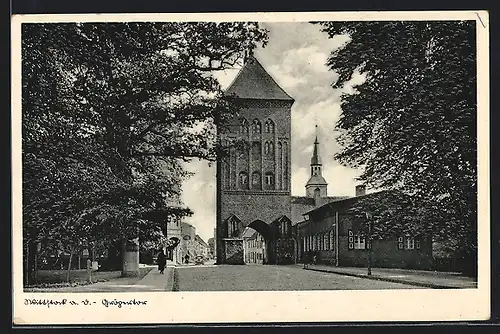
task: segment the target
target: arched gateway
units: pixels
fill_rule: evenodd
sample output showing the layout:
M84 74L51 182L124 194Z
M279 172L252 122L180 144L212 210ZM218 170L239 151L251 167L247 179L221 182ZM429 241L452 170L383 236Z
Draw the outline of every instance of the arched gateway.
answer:
M266 263L280 263L289 252L294 259L296 251L283 251L291 243L281 227L288 226L291 234L291 188L290 184L291 174L290 136L291 132L291 108L294 101L275 81L255 58L250 57L236 78L227 90L225 95L237 98L243 107L240 113L217 131L221 140L238 141L246 143L230 150L230 154L217 162L217 211L216 234L216 255L218 264L244 264L242 231L248 226L260 233L266 241Z

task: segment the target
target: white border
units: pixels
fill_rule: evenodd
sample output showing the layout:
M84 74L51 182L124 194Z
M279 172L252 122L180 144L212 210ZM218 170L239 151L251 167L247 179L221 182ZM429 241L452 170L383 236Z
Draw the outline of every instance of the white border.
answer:
M489 17L487 11L415 11L411 12L340 12L286 13L138 14L17 15L12 17L12 149L13 269L13 318L15 324L66 324L183 323L271 322L373 321L463 321L488 319L490 315L490 267L489 128ZM426 290L332 291L263 292L212 292L112 293L73 294L69 293L24 293L22 287L22 201L21 177L22 173L21 152L21 46L20 31L21 23L50 22L197 21L241 21L282 22L325 20L335 21L368 20L475 20L477 24L478 132L478 198L479 272L477 289L447 290ZM94 306L38 307L23 305L26 297L63 299L87 298L98 302ZM105 308L100 303L101 298L114 299L134 298L148 301L148 305L140 307Z

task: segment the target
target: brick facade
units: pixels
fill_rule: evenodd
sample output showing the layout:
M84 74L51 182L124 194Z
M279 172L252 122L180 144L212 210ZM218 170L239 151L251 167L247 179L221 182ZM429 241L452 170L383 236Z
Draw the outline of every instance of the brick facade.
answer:
M238 116L228 121L225 128L219 130L220 139L243 140L247 144L241 149L232 148L228 157L217 161L217 214L216 235L217 263L236 262L228 259L228 253L224 249L224 245L231 245L231 250L236 242L228 242L226 238L239 238L245 227L250 226L263 235L269 243L272 238L271 229L264 226L283 216L290 217L291 213L291 167L290 141L291 127L291 107L294 100L286 95L278 94L280 89L258 62L254 60L247 64L233 83L234 88L248 85L248 89L239 89L246 94L251 94L253 89L257 98L239 97L243 107ZM278 92L267 96L261 92ZM227 93L232 93L230 87Z
M309 219L298 225L298 232L300 248L300 261L310 261L313 254L316 255L317 262L341 266L353 266L366 267L368 262L368 254L371 248L373 266L378 267L419 269L428 270L432 268L433 259L432 254L432 241L430 236L423 236L397 235L381 239L374 239L370 242L366 229L367 220L347 214L348 209L356 205L356 197L351 199L337 201L309 212ZM383 193L376 193L369 196L384 196ZM338 229L335 227L338 219ZM338 255L335 253L338 248Z

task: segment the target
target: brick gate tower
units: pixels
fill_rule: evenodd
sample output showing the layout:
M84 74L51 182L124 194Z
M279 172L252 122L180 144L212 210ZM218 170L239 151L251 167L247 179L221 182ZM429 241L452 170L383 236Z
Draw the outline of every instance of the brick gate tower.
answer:
M254 57L250 57L233 82L226 91L226 95L234 96L242 103L243 109L222 129L218 129L218 133L221 138L240 139L243 144L231 149L229 156L217 162L217 190L216 255L218 264L244 264L242 232L248 226L256 230L265 238L267 247L264 263L276 263L275 245L276 231L272 222L281 222L291 214L291 163L290 145L291 133L291 110L294 100L283 90Z

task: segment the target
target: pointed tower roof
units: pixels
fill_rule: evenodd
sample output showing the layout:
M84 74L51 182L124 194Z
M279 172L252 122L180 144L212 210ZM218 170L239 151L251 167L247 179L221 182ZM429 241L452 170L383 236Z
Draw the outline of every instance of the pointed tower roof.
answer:
M316 124L315 126L316 135L315 137L313 153L311 159L311 166L315 166L321 165L321 162L319 152L319 143L317 134L318 128ZM326 186L327 184L326 180L324 178L321 173L321 169L320 168L319 174L313 173L312 174L306 185L306 187L311 185L318 186Z
M245 64L231 84L227 89L225 93L226 95L230 95L234 94L240 98L250 99L273 100L277 100L294 101L276 82L255 57L250 56Z
M316 135L315 139L314 144L313 154L311 158L311 165L320 165L321 163L320 157L319 154L319 144L317 134L317 125L315 126L316 130Z

